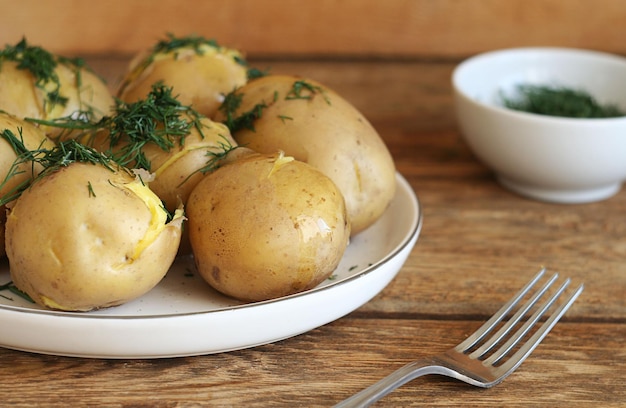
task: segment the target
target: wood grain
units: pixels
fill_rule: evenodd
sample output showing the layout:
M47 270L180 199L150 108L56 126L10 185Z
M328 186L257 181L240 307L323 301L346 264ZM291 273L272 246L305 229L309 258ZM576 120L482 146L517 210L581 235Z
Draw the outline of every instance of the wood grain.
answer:
M101 1L71 0L57 0L50 2L35 0L0 0L0 43L14 43L24 36L34 43L66 55L116 53L128 55L151 46L169 31L178 35L198 34L213 38L228 46L241 49L253 56L272 56L293 57L314 56L384 58L459 58L490 49L523 46L541 46L546 45L588 48L624 54L626 49L623 39L626 34L626 7L621 0L594 0L592 6L588 0L385 0L320 0L303 2L291 0L106 0Z
M296 338L250 350L207 356L158 360L86 360L21 353L0 349L0 359L13 362L0 368L0 388L3 406L25 407L40 404L51 407L74 406L128 407L230 406L268 407L329 407L415 358L443 351L477 328L480 323L461 321L409 320L346 318ZM497 387L487 390L475 388L446 378L434 376L418 379L398 390L376 405L381 407L416 406L526 407L531 406L582 407L601 402L602 407L619 407L626 397L626 392L622 386L626 377L626 355L621 341L626 335L625 325L560 323L519 370Z

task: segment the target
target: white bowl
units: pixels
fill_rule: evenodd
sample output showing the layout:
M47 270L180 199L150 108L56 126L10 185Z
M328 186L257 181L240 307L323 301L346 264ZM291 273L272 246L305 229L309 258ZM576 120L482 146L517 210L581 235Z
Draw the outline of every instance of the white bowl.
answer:
M503 107L501 100L502 92L509 95L520 84L553 85L585 90L602 103L616 104L626 112L626 59L610 54L576 49L539 47L503 50L485 53L465 60L454 71L452 78L458 124L464 138L477 157L494 171L499 182L508 189L525 196L544 201L563 203L583 203L606 199L617 193L626 177L626 117L599 119L566 118L528 113Z

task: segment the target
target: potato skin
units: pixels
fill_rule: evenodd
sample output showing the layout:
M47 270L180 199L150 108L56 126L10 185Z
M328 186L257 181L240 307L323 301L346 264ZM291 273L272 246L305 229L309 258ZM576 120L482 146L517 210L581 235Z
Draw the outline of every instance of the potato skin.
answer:
M261 115L252 122L252 128L246 127L231 130L232 135L239 144L261 153L271 153L281 149L286 154L315 167L332 179L344 195L354 235L364 230L379 218L386 209L395 194L395 167L392 157L383 141L368 120L351 104L331 89L313 80L290 75L268 75L250 81L233 93L241 98L240 105L234 112L233 117L252 111L256 105L264 105ZM314 88L314 93L302 88L299 98L294 91L297 84L305 84ZM215 120L228 123L227 115L222 110Z
M129 103L145 98L151 90L152 85L159 82L173 88L174 92L183 105L191 105L195 110L208 117L212 117L222 102L225 94L246 83L247 79L247 68L236 60L242 57L237 50L221 47L203 46L201 55L191 48L184 48L166 53L162 52L152 55L146 52L138 54L133 60L123 81L117 93L120 99ZM150 57L152 61L145 65Z
M246 301L260 301L296 293L316 286L332 273L341 259L348 244L350 228L342 195L331 180L313 167L280 154L270 155L251 154L222 167L209 175L198 184L190 196L187 208L190 241L198 271L209 284L222 293Z
M21 183L34 178L33 170L36 173L42 170L42 166L38 164L26 163L21 164L17 167L17 171L13 176L8 177L17 158L17 155L10 144L4 138L0 138L0 198L10 194ZM5 112L0 112L0 132L7 130L12 132L17 138L21 138L25 147L30 150L34 150L39 148L50 149L55 145L45 134L42 130L27 122ZM5 205L0 205L0 257L5 256L5 236L4 232L6 219L6 209Z
M166 273L175 257L181 234L181 221L177 220L166 224L155 221L161 213L147 198L158 200L148 188L135 181L135 177L123 171L114 173L99 165L73 163L37 181L17 199L7 218L6 229L6 248L12 281L39 304L48 308L70 311L85 311L118 305L142 295L154 287ZM135 186L138 190L132 190L127 186Z
M56 67L55 71L60 83L60 95L68 99L66 104L52 104L48 101L44 92L36 86L34 76L27 70L17 68L17 63L12 61L2 61L0 68L0 109L12 114L20 118L30 118L44 120L51 120L71 116L74 112L92 110L94 121L110 113L114 105L113 95L104 81L90 70L83 68L79 68L60 63ZM63 131L57 127L42 126L47 135L53 139L58 139ZM69 133L65 132L64 138L69 137Z
M167 151L152 143L146 144L142 149L146 157L151 163L151 170L155 175L154 180L149 183L150 187L164 202L166 207L170 212L174 212L181 202L185 205L192 190L205 175L201 171L215 155L223 155L228 151L237 147L235 140L231 137L229 129L223 124L214 122L207 118L201 118L200 123L202 134L198 128L193 127L190 132L184 139L182 146L177 141L175 147Z

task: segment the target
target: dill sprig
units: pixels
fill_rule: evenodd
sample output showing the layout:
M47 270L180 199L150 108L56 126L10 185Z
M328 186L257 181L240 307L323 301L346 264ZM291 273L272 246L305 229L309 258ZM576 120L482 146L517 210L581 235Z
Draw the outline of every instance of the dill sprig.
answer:
M183 146L186 138L194 127L203 138L205 126L202 122L204 116L188 105L183 105L172 93L172 88L167 86L162 81L152 85L150 93L143 99L130 103L117 99L111 115L104 117L97 121L90 121L89 112L81 112L77 115L49 120L28 120L41 125L58 127L72 131L79 131L73 138L87 140L86 145L97 132L105 131L108 135L108 148L105 153L122 166L132 168L141 168L151 171L151 164L144 152L144 147L149 144L153 144L167 152L176 146Z
M269 105L264 102L256 104L253 108L248 111L244 112L237 116L236 114L241 104L244 94L232 92L227 94L219 109L225 116L224 124L226 125L233 134L238 131L244 128L253 131L255 130L254 126L254 122L262 117L263 112Z
M17 63L17 68L23 70L29 71L35 79L35 86L44 92L46 96L45 105L46 109L51 109L57 105L65 106L69 99L61 94L61 84L56 71L58 64L63 64L73 68L76 75L76 85L80 88L82 81L80 73L81 69L86 67L84 60L79 58L69 58L60 56L56 56L41 47L29 45L24 37L15 45L6 45L4 50L0 51L0 64L4 61L12 61Z
M165 151L169 151L177 145L183 146L187 136L194 127L203 137L204 127L201 120L204 116L188 105L183 105L172 93L172 89L160 82L153 85L151 91L145 99L132 103L127 103L117 100L113 115L100 121L97 127L106 129L109 133L110 146L115 152L116 161L126 166L143 168L149 171L151 170L151 163L145 156L143 149L146 144L154 144ZM114 149L121 145L121 149Z
M0 291L8 290L10 292L30 302L31 303L35 303L30 296L18 288L17 287L13 282L14 281L10 281L5 284L0 285ZM14 299L4 296L2 296L9 300L13 300Z
M625 113L620 110L616 105L610 104L602 105L594 97L584 90L572 89L564 87L522 84L517 87L517 94L515 98L509 98L502 94L502 98L504 106L511 109L537 114L562 117L579 118L607 118L625 116Z
M100 165L113 172L124 167L119 166L107 155L92 148L79 143L73 139L60 142L50 149L40 147L34 150L29 150L24 144L20 128L19 137L8 129L4 129L0 134L0 136L10 144L17 156L10 170L0 186L1 187L12 177L21 173L20 167L25 164L34 167L36 163L43 168L37 175L34 171L31 179L21 182L13 189L0 197L0 207L16 199L35 182L60 169L76 162Z
M182 48L191 48L199 55L203 54L202 46L209 46L213 48L219 49L220 45L213 39L208 39L201 36L192 35L184 37L177 37L171 33L167 33L167 38L157 42L152 49L153 54L174 52Z
M277 102L280 98L278 91L274 91L272 100L268 102L262 101L254 105L250 110L237 114L242 102L244 95L240 90L234 90L225 96L225 98L219 108L225 118L224 123L233 134L242 129L246 129L255 132L254 122L261 118L265 109ZM305 80L296 80L283 98L287 101L292 100L311 100L317 95L322 95L327 104L331 106L331 102L322 87L310 83ZM284 124L286 120L294 120L290 116L279 114L278 117Z

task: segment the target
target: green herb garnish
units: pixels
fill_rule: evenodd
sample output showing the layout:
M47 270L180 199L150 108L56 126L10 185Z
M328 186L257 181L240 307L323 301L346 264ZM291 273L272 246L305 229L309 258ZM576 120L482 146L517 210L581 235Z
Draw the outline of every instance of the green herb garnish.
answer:
M69 99L60 93L61 84L56 71L58 64L63 64L73 69L76 76L76 84L79 90L82 82L80 73L82 68L86 66L84 60L79 58L73 59L54 55L41 47L29 45L24 38L15 45L6 45L4 50L0 51L0 64L5 61L12 61L17 63L17 68L23 70L29 71L35 79L35 86L44 92L46 96L44 103L46 111L50 111L54 106L58 105L65 106Z
M4 205L18 198L30 185L51 173L76 162L98 164L103 166L111 171L115 171L115 163L107 155L87 146L83 145L72 139L60 142L52 148L48 149L41 147L34 150L30 150L26 148L23 142L20 129L20 137L16 136L11 130L6 129L0 133L0 137L7 141L12 147L16 153L17 157L7 175L0 185L0 188L12 177L20 173L20 167L24 164L32 166L38 164L44 169L36 175L33 171L33 178L20 183L17 187L0 197L0 206Z
M515 97L507 97L503 94L501 95L504 106L511 109L542 115L576 118L607 118L624 116L625 115L615 104L601 104L592 96L587 91L562 87L538 85L521 85L516 88L517 93Z
M237 115L239 109L244 95L236 90L226 95L219 109L225 117L224 123L233 134L242 129L247 129L251 131L255 131L254 122L258 119L262 117L264 110L278 101L280 97L277 90L274 92L272 100L268 102L264 101L256 104L249 110ZM291 88L285 95L283 100L311 100L317 95L322 95L326 103L330 106L331 102L325 93L323 88L312 84L304 80L295 80ZM279 114L278 117L284 124L287 120L295 120L287 115Z
M18 288L15 285L12 281L9 281L8 283L0 285L0 291L8 290L10 292L14 294L23 298L31 303L35 303L29 295L22 291ZM3 297L5 298L12 301L14 299L4 296Z

